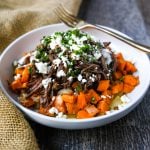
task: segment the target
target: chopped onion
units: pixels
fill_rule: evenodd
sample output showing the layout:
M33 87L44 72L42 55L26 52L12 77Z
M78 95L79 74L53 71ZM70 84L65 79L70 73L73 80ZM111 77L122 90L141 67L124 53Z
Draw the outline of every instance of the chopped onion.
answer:
M69 95L73 94L73 91L71 89L67 88L68 89L62 89L58 91L58 95L62 95L65 94Z

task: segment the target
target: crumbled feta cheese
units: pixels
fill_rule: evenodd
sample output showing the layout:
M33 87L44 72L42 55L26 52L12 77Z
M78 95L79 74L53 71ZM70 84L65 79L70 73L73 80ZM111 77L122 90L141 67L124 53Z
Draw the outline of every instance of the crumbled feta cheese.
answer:
M67 67L67 63L68 61L67 57L61 56L61 59L65 67Z
M59 112L57 108L53 107L49 109L49 113L52 114L59 114Z
M88 81L86 79L82 79L82 83L86 83Z
M79 60L80 59L80 55L76 55L75 53L71 53L71 58L74 60Z
M89 79L93 80L91 81L94 82L95 82L95 78L90 76Z
M35 51L31 53L30 58L30 62L32 63L34 61L39 62L39 61L36 57L37 51Z
M56 76L59 78L63 76L66 76L65 72L62 70L61 70L57 72Z
M47 78L42 80L42 85L43 85L45 89L49 86L47 85L52 82L52 79L51 78Z
M80 81L82 80L82 75L80 73L77 78L79 82Z
M121 98L120 98L123 103L127 103L131 101L126 95L122 95Z
M101 51L96 51L94 54L94 56L97 60L103 55L99 52Z
M70 49L73 50L79 50L80 48L78 45L74 44L71 46L70 45Z
M59 65L61 62L62 61L58 58L53 60L53 64L55 64L56 66L60 66Z
M71 76L67 78L69 79L67 80L72 81L73 79L73 77Z
M14 76L14 80L16 80L20 78L21 76L21 74L17 74Z
M47 63L46 63L38 62L40 63L35 63L35 65L37 69L39 72L40 73L47 74L48 70Z
M17 66L18 64L19 63L15 60L13 63L13 66Z
M107 97L104 95L100 95L102 96L100 97L105 99Z
M106 59L106 63L109 65L112 61L112 59L110 53L107 49L103 49L102 52L103 57Z
M57 116L55 117L58 118L62 118L66 119L68 117L62 113L64 112L59 112Z
M54 101L56 97L54 95L52 98L52 101Z

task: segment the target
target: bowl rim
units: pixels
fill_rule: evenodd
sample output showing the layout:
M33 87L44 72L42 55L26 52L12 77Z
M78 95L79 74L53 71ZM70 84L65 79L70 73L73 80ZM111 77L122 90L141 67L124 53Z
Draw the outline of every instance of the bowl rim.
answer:
M50 121L55 121L60 123L61 122L72 123L76 123L89 122L100 121L104 119L108 119L109 118L114 117L121 113L125 113L126 111L131 109L131 107L136 107L137 104L141 102L143 97L147 91L150 85L150 77L149 80L149 84L147 84L147 86L144 92L145 93L142 93L141 97L139 97L136 101L132 101L127 104L126 106L119 110L117 110L107 115L99 116L91 118L83 119L73 119L67 118L69 119L60 118L56 118L44 115L23 106L9 95L3 86L1 79L0 80L0 86L2 90L11 102L16 105L19 109L26 111L27 113L31 113L35 115L36 117L39 116ZM1 65L1 60L2 58L12 46L13 45L20 40L25 37L33 33L46 28L57 26L64 26L64 24L62 23L57 23L59 24L54 24L43 26L39 28L34 29L20 36L7 46L4 50L0 56L0 63ZM103 26L104 27L110 29L131 39L129 36L121 32L116 30L109 27ZM149 61L149 67L150 65L150 60L147 54L145 53L143 53L147 58Z

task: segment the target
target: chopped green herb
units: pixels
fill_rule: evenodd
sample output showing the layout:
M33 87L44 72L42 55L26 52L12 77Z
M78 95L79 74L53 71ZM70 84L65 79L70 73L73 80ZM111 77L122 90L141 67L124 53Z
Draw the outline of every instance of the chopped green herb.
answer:
M29 67L28 70L31 75L33 71L33 68L31 67Z
M92 97L90 102L93 103L95 103L95 97Z

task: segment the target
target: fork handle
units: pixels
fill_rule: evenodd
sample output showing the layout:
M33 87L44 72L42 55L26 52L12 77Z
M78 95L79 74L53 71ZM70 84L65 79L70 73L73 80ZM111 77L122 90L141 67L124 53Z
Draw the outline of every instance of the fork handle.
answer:
M87 25L82 26L82 28L87 28L88 27L96 29L108 34L126 43L129 45L130 45L135 48L137 48L137 49L147 53L150 53L150 47L139 43L132 40L128 38L117 33L105 28L101 26L97 26L89 24L85 24Z

